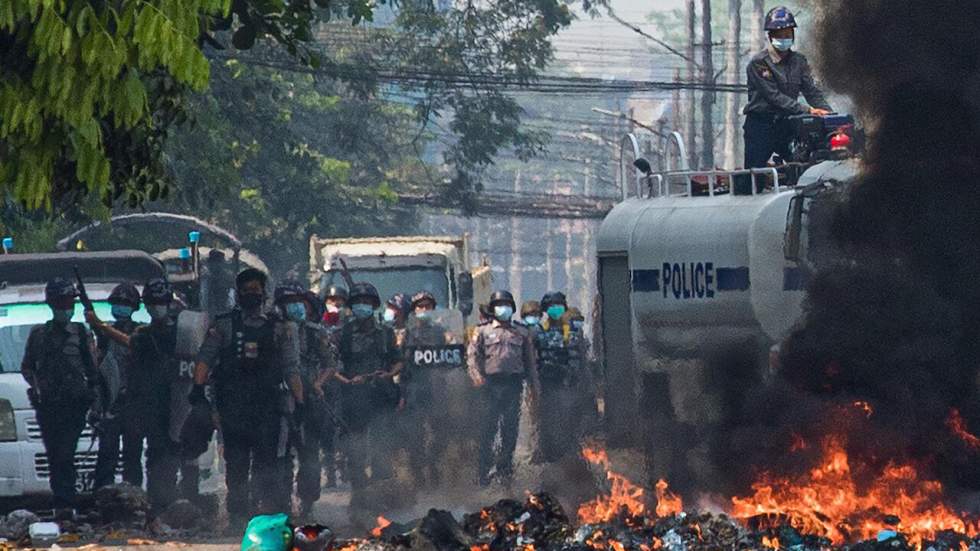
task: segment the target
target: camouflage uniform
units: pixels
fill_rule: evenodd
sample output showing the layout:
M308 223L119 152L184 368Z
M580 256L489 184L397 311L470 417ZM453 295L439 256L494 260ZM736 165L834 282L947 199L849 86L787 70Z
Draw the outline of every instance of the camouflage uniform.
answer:
M546 462L555 462L570 453L576 453L581 427L579 421L584 412L580 411L582 389L588 379L585 364L586 354L585 341L580 332L571 330L568 326L551 320L535 334L541 381L541 399L539 411L539 444L541 459Z
M298 467L295 479L298 497L305 503L317 502L321 494L321 448L327 453L327 465L332 469L333 463L334 413L328 409L334 406L325 396L318 396L313 385L324 372L336 369L336 350L333 344L330 331L319 323L303 322L299 327L300 372L302 379L305 397L306 413L304 421L304 440L298 447Z
M47 456L50 470L50 484L56 507L71 507L74 503L76 492L76 472L74 454L86 422L86 415L97 394L98 375L94 361L94 340L82 323L61 324L50 321L33 327L28 338L21 368L22 374L32 388L31 395Z
M371 480L391 478L391 458L387 453L392 446L392 415L399 400L399 388L393 381L371 378L366 383L342 385L342 417L346 426L346 450L348 461L348 475L355 494L352 499L356 501L361 498L358 491L368 484L366 469L370 463L372 470ZM396 345L394 330L382 325L373 317L366 320L349 319L340 332L339 349L342 375L349 379L359 376L369 376L378 371L389 371L392 365L401 361L401 353Z

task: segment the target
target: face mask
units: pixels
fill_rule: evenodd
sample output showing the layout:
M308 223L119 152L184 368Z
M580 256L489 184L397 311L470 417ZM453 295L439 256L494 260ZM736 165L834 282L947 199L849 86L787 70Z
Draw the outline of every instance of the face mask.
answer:
M792 38L778 39L780 38L770 38L771 42L773 46L776 50L781 52L785 52L790 50L794 44L794 39Z
M126 320L130 319L134 310L131 306L120 304L112 304L111 307L111 313L113 318L117 320Z
M529 315L524 317L524 321L526 325L533 326L537 326L540 322L540 318L537 316L533 316Z
M431 318L432 316L432 312L427 310L422 310L424 311L417 311L414 316L418 319L423 320L427 320Z
M581 330L583 326L583 322L579 320L574 320L572 321L571 322L571 328L576 331L581 331Z
M559 320L565 312L566 310L565 306L559 305L553 305L548 307L547 312L548 316L553 320Z
M326 311L329 313L336 314L340 312L340 308L336 305L327 303L329 304L326 304Z
M387 323L393 323L396 318L396 312L391 309L386 309L383 313L383 320Z
M496 318L500 321L509 321L513 315L513 308L509 306L504 305L494 306L494 314Z
M74 309L52 309L53 317L53 321L60 323L66 323L70 321L74 313Z
M155 305L147 305L146 309L152 320L157 321L166 318L169 314L169 305Z
M261 307L264 298L262 294L254 293L246 293L239 296L239 302L242 308L248 310L254 310Z
M374 308L369 304L357 303L359 304L354 304L351 308L354 315L357 319L362 320L368 319L372 316L374 312Z
M288 319L298 322L306 320L306 308L304 304L300 302L295 302L285 304L285 312Z

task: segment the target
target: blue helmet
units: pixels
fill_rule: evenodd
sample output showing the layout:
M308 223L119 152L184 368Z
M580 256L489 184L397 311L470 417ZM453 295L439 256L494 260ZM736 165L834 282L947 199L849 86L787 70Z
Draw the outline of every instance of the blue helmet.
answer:
M797 24L794 15L789 9L784 6L778 6L769 11L765 19L765 31L776 31L789 28L797 28Z

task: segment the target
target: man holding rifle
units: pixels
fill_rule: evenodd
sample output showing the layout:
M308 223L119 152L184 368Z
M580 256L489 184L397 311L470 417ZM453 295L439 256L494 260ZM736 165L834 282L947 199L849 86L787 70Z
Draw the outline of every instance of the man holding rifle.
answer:
M88 410L98 394L98 376L94 360L94 339L83 324L71 321L79 292L73 283L60 277L48 282L45 289L45 301L52 311L52 320L31 329L21 367L22 374L30 386L28 395L35 410L50 468L50 484L56 509L70 511L75 504L76 490L76 471L74 463L74 454L86 422Z

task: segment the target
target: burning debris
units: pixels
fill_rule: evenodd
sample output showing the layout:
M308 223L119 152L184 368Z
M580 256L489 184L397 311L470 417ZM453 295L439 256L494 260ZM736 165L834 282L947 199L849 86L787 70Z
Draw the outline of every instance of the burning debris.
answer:
M870 485L859 484L843 445L833 438L819 444L824 461L801 477L793 479L763 475L748 496L731 498L727 513L684 513L681 498L670 491L667 481L659 480L650 492L613 469L605 449L589 446L581 454L590 464L602 469L607 481L605 493L579 506L575 523L556 499L547 493L528 494L524 500L504 499L465 516L460 524L449 512L432 509L421 521L400 525L380 516L370 539L341 541L335 548L341 551L389 551L399 549L421 549L441 551L678 551L790 549L804 551L889 549L893 550L980 551L980 536L976 520L963 517L944 505L942 484L921 478L918 470L908 465L889 464Z

